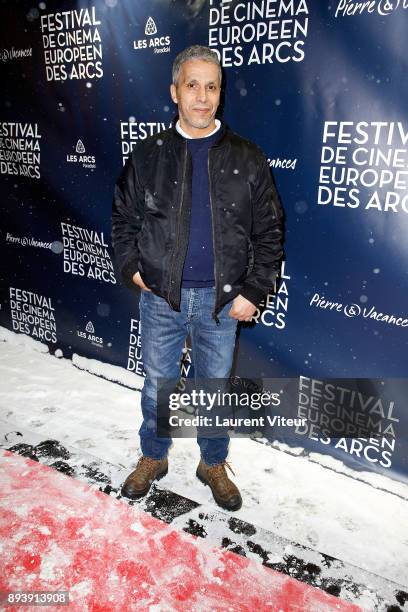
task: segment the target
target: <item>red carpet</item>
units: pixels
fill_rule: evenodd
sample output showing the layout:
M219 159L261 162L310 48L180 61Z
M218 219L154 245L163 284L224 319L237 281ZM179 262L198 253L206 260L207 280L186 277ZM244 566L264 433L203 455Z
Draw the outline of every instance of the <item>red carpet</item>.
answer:
M0 522L3 568L0 578L0 590L69 590L70 606L45 609L103 612L135 610L139 612L190 611L296 611L300 612L357 611L361 608L329 595L320 590L262 566L257 562L224 550L212 547L205 542L160 521L143 512L39 463L7 451L2 451ZM41 608L25 606L6 608L37 611Z

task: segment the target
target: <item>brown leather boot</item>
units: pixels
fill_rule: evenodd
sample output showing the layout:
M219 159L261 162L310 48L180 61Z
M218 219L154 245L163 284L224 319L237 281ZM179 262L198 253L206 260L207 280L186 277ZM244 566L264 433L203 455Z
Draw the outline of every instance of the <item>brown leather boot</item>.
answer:
M201 459L196 471L196 475L205 485L209 485L212 491L213 497L218 505L228 510L238 510L242 504L242 499L239 491L235 484L229 479L225 467L226 466L234 473L232 469L227 462L220 463L213 466L209 466Z
M122 487L121 492L122 496L134 499L145 496L150 488L153 480L159 480L167 474L168 470L168 462L167 457L160 460L156 460L145 456L141 456L138 462L135 470L129 474Z

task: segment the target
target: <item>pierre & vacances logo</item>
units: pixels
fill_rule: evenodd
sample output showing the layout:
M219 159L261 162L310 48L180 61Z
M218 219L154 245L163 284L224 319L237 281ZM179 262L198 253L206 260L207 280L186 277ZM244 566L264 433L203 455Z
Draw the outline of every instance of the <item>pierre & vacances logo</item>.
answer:
M0 61L7 62L15 59L19 59L27 57L32 57L32 49L31 47L23 49L23 48L17 50L14 46L10 48L4 48L0 49Z
M341 314L349 319L358 318L369 320L395 326L404 327L408 327L408 314L398 314L384 311L376 306L368 303L368 299L366 295L360 296L359 301L343 303L334 299L330 299L325 296L315 292L311 299L308 306Z
M398 10L408 9L408 0L371 0L362 2L355 0L338 0L335 10L335 17L346 17L364 14L375 14L383 16L387 16Z

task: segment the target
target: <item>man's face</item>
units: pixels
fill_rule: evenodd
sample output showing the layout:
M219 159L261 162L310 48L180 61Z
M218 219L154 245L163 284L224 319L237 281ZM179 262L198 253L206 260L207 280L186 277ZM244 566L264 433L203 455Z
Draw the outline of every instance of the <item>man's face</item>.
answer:
M172 99L178 106L181 127L193 137L204 136L215 128L214 118L220 101L220 83L218 66L212 62L196 59L185 61L181 66L177 85L172 84L170 89Z

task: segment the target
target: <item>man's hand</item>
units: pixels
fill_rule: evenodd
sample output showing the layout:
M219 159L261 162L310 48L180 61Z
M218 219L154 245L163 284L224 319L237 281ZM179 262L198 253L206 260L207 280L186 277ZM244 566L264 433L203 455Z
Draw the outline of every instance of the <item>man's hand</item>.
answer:
M232 317L240 321L250 321L257 308L255 305L240 294L235 297L232 303L232 306L228 314Z
M132 278L133 282L137 285L142 289L147 291L151 291L144 283L139 272L138 272L134 274Z

